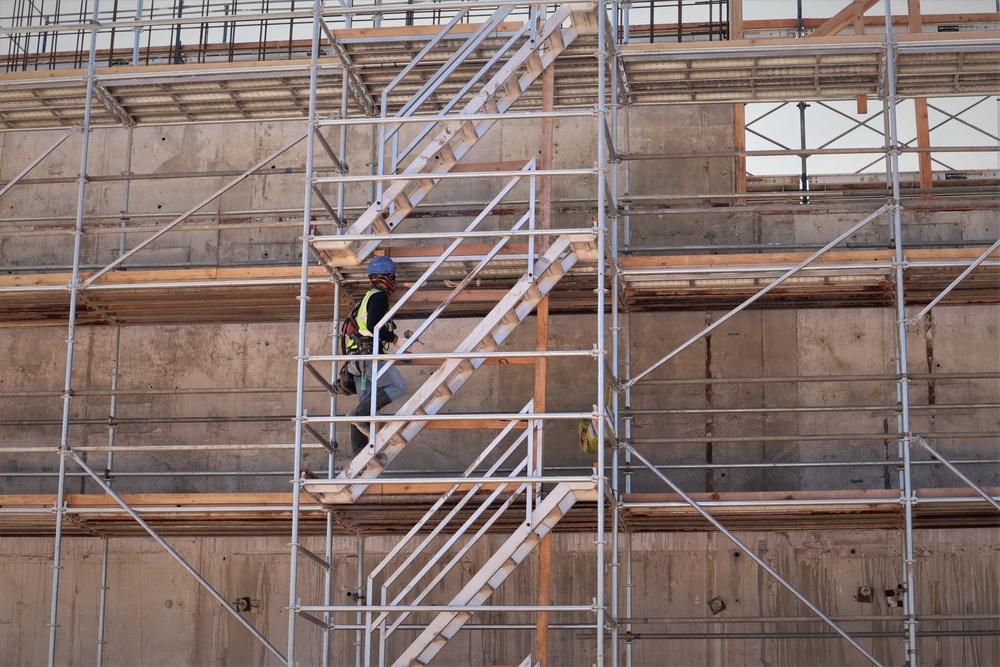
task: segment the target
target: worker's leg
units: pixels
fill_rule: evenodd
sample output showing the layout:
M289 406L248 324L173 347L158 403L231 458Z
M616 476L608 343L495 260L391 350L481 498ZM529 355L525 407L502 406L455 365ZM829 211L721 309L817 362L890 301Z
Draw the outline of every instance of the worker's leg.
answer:
M408 388L405 380L395 366L391 366L378 380L378 388L375 396L376 406L376 412L404 395ZM370 374L370 365L366 364L364 381L360 376L356 376L356 386L359 399L359 404L352 414L358 416L371 415L371 391L373 383ZM351 430L352 447L355 454L360 453L368 443L368 437L356 426L352 423Z
M378 381L378 394L376 398L379 409L392 402L397 400L406 394L408 387L406 382L396 365L392 365L380 377ZM383 404L383 390L387 399Z
M370 365L365 363L358 363L359 368L363 369L363 375L354 375L356 392L359 399L359 403L356 409L351 413L354 415L362 415L370 413L371 386L370 369ZM359 454L367 445L368 441L368 437L358 429L356 425L352 423L350 427L352 450L355 455Z

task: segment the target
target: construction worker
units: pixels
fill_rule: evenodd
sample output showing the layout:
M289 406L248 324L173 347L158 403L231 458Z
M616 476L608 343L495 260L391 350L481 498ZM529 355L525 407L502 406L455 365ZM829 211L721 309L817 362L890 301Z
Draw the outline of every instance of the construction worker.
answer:
M384 318L390 307L389 297L396 290L396 266L390 258L378 255L369 262L367 274L372 285L352 313L355 326L345 337L345 347L348 354L373 354L374 327ZM377 386L375 397L376 412L404 395L408 385L395 365L388 367L380 366L379 371L385 370L375 382L372 377L370 361L351 361L349 365L359 399L359 404L352 414L358 416L371 416L371 396L373 387ZM391 320L384 323L379 332L379 354L386 354L390 346L397 344L400 338L395 334L395 323ZM359 454L368 444L368 437L352 422L351 429L351 443L355 455Z

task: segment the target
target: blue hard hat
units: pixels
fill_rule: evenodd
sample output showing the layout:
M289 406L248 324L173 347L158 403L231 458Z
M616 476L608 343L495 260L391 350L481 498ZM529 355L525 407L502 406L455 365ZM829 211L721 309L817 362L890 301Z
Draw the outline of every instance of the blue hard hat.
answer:
M368 275L393 274L397 273L395 263L388 257L381 256L375 256L368 264Z

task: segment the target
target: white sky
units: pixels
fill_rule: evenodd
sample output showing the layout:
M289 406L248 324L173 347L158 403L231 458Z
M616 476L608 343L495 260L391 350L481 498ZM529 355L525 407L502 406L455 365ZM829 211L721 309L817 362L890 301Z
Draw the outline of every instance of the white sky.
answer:
M797 17L798 0L743 0L744 20ZM921 10L923 14L940 13L974 13L999 11L997 7L997 0L921 0ZM850 0L802 0L803 14L804 18L828 18L847 6ZM907 0L891 0L893 15L905 15L907 11ZM866 12L866 16L884 16L884 2L879 1L873 8Z
M1000 146L1000 98L991 96L986 98L943 98L930 100L929 118L931 129L931 144L935 146ZM825 109L816 102L806 109L807 148L818 148L851 127L853 121L868 120L868 124L881 132L884 125L880 100L869 100L869 115L859 116L855 102L829 103L849 118ZM750 127L790 148L799 148L799 109L790 103ZM933 166L934 170L1000 170L1000 151L971 153L939 153ZM1000 0L920 0L923 15L958 13L987 13L999 11ZM745 20L792 18L797 16L798 0L743 0ZM864 155L856 157L815 156L808 158L808 171L812 174L855 172L875 160L874 156ZM786 158L753 158L748 161L748 171L757 175L796 174L800 169L800 159L794 156ZM884 140L880 133L860 128L829 145L830 148L881 147ZM802 0L803 18L828 18L846 6L850 0ZM915 139L915 117L912 100L904 100L897 107L898 139L904 143ZM747 123L776 107L772 104L747 105ZM749 150L774 149L775 144L748 133L747 144ZM916 155L902 155L899 167L904 171L917 171ZM893 15L906 15L907 0L890 0ZM865 16L885 16L885 2L878 2ZM948 121L948 114L955 114L973 105L971 109L958 116L969 126L954 120ZM880 172L884 170L884 163L880 160L864 171Z

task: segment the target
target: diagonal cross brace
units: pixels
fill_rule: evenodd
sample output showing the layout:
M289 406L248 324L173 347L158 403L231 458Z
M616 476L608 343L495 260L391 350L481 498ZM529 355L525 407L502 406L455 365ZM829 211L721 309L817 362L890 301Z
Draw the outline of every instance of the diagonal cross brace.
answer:
M252 625L213 587L172 547L118 494L114 491L109 484L72 450L66 450L66 454L73 460L145 530L172 556L217 600L273 654L283 663L287 662L286 658Z
M909 439L925 449L941 463L956 475L967 485L975 491L1000 512L1000 503L996 499L977 484L931 446L928 442L918 435L914 435Z
M366 86L355 70L353 63L343 46L338 41L324 19L319 22L334 52L340 61L352 95L366 116L372 117L378 115L377 107Z
M862 646L832 619L828 616L786 580L772 567L731 532L727 529L703 507L666 476L651 462L642 455L630 444L625 441L618 444L629 452L648 468L655 475L668 485L687 503L727 537L739 548L782 584L793 594L869 660L873 664L881 667L885 667L878 659Z

